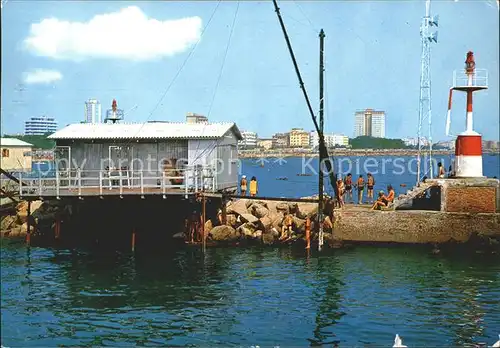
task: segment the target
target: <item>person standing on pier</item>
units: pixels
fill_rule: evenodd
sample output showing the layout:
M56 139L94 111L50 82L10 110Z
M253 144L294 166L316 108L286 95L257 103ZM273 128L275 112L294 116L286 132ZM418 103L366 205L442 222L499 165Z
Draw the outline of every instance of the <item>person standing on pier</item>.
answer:
M362 200L363 198L363 194L365 183L362 175L359 175L356 186L357 186L358 194L358 204L363 204Z
M258 192L258 187L257 180L255 176L254 175L251 179L250 184L250 195L251 197L255 197Z
M438 164L438 174L439 172L438 177L440 178L444 178L445 176L445 171L444 167L440 161Z
M247 182L246 175L243 175L240 182L240 188L241 196L246 196L247 188Z
M344 181L343 181L341 177L339 177L339 178L337 181L337 189L338 193L337 197L337 201L339 208L343 208L344 206L344 202L343 198L345 191Z
M351 203L353 203L352 188L353 190L352 183L352 174L350 173L348 173L344 180L345 193L344 202L347 202L347 198L349 198Z
M373 175L370 173L368 173L367 176L367 198L369 201L369 203L373 204L374 200L373 190L374 190L375 181Z

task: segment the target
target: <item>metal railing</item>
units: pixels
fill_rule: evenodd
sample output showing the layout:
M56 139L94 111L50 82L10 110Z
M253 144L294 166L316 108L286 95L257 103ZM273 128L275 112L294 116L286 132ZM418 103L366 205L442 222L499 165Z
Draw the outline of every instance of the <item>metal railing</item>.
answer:
M472 76L472 82L471 86L480 87L488 87L488 73L487 69L475 69L475 70ZM464 69L460 70L455 70L453 73L453 87L458 87L469 86L469 78Z
M51 176L42 175L40 171L37 176L19 173L19 179L22 184L19 185L19 196L70 196L118 194L161 194L165 195L169 192L175 191L187 194L200 191L217 192L217 179L215 167L210 166L198 167L200 166L181 169L169 169L162 171L144 171L123 169L109 170L85 170L77 169L53 171Z

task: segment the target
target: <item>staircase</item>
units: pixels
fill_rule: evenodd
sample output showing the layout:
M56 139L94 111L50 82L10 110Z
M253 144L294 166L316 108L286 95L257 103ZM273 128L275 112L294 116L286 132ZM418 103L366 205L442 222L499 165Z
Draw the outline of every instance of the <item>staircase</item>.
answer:
M433 181L433 182L420 183L420 186L415 186L404 194L399 195L394 202L394 210L412 209L413 205L413 200L418 197L426 195L428 189L434 186L438 186L437 182Z

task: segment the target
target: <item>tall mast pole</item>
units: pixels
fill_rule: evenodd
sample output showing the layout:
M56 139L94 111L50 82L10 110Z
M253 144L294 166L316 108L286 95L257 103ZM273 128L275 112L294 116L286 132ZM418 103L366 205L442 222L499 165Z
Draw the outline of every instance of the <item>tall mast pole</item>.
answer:
M417 146L418 150L417 157L417 184L418 186L422 176L428 173L422 173L422 154L424 151L424 143L422 142L423 134L422 130L424 121L428 122L428 134L427 138L428 142L429 171L428 172L431 179L434 176L432 158L432 124L431 101L431 82L430 71L431 43L437 41L437 31L431 31L432 27L438 27L438 16L431 16L430 5L430 0L426 0L425 4L426 8L425 15L422 20L420 29L421 43L421 60L420 83L419 112L417 136Z
M319 127L321 135L319 137L320 144L320 148L325 147L324 140L324 90L323 86L324 82L324 42L325 34L322 28L319 34L320 42L320 49L319 72L319 99L320 103L319 110ZM324 175L322 166L324 160L322 151L320 151L319 156L319 194L318 213L319 235L319 240L318 249L321 250L323 243L323 201L324 179Z

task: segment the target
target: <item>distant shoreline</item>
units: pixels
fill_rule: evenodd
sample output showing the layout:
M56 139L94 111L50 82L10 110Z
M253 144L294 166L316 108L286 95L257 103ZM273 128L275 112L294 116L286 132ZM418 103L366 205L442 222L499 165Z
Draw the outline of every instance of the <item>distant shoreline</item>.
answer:
M329 156L416 156L419 151L412 149L358 149L352 150L341 149L337 150L329 150ZM238 157L243 159L248 158L250 159L255 158L276 157L280 158L289 157L317 157L320 155L315 152L300 152L291 150L277 151L266 151L244 150L239 150ZM431 153L434 155L454 155L454 150L436 150ZM491 150L489 151L483 151L484 155L490 154L495 155L500 155L500 150L495 151ZM421 152L425 157L428 153L428 151Z

